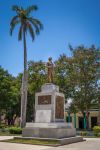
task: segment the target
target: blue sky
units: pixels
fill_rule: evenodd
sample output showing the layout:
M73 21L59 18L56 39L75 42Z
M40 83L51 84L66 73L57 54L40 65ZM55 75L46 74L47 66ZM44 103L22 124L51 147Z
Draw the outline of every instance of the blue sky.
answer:
M73 46L77 46L81 44L83 44L88 47L94 44L98 47L100 47L100 0L1 0L0 5L0 39L0 64L3 68L8 70L9 72L15 76L19 73L23 71L23 44L22 42L18 42L18 28L15 29L12 38L9 34L10 22L11 18L16 14L11 10L11 6L16 4L25 7L35 4L39 7L38 11L34 12L31 16L38 18L42 22L44 26L44 30L42 31L41 32L39 36L38 35L33 43L28 35L27 39L28 60L32 60L36 61L40 60L47 61L48 57L51 56L54 60L58 58L60 54L65 53L69 56L70 54L68 47L69 42Z

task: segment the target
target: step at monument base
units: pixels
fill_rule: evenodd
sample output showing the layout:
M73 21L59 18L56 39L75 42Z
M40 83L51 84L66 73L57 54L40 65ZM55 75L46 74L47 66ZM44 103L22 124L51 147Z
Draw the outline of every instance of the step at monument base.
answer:
M34 124L29 124L23 129L22 134L23 137L33 137L48 138L59 138L57 139L61 138L74 137L76 134L76 129L70 126L66 126L65 127L66 123L65 124L61 123L60 124L58 123L49 125L51 124L48 124L44 125L46 124L40 124L40 127L39 124L35 123L36 124L32 123Z
M18 139L33 140L31 139L35 140L39 140L42 141L40 140L45 141L50 141L54 140L57 141L58 144L52 144L52 146L57 146L70 144L80 142L87 141L83 139L84 138L80 136L76 136L74 137L62 138L58 139L54 138L47 138L33 137L14 137L15 139L19 138ZM45 143L44 145L46 145ZM48 143L48 145L49 145L49 144Z

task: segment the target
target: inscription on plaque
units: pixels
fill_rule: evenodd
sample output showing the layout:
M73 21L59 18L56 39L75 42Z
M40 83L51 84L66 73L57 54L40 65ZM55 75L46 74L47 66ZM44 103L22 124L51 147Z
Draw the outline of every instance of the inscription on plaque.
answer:
M46 95L42 96L38 96L38 105L42 105L51 104L51 95Z
M58 119L64 119L64 98L60 96L57 96L56 99L56 107L55 118Z

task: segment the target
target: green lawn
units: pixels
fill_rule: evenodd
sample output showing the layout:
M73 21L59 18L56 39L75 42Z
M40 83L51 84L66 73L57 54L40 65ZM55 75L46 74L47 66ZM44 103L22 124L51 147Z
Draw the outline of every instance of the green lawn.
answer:
M83 136L83 138L100 138L100 136Z
M54 146L59 146L60 145L59 141L55 140L48 140L34 139L25 139L17 138L13 138L15 139L3 140L3 142L17 143L26 144L37 145L41 145Z
M9 131L0 131L0 136L14 136L12 135L16 136L20 136L17 134L10 134Z

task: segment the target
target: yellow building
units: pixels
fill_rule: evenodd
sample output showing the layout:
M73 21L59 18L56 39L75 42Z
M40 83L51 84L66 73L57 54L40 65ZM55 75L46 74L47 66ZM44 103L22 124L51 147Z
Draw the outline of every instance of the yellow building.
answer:
M86 127L86 117L83 117L83 116L81 112L75 113L77 114L72 113L68 113L66 110L66 116L65 114L66 118L67 123L68 122L72 122L73 126L78 129L85 129ZM100 125L100 110L96 109L90 109L88 115L88 119L89 117L88 121L88 125L89 129L91 129L95 126Z

